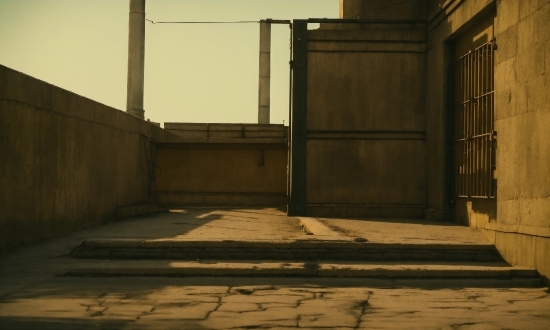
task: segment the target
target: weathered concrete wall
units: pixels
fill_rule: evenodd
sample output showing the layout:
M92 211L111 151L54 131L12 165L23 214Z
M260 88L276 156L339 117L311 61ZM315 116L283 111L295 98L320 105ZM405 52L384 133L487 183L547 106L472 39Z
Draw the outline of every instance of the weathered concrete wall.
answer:
M492 12L496 12L494 32L498 48L495 54L495 129L498 134L496 154L496 177L497 181L496 212L483 203L468 200L456 209L458 213L468 217L468 224L486 231L506 260L513 264L534 267L546 277L550 277L550 137L548 130L550 123L550 84L549 80L550 64L550 30L547 25L550 20L550 0L526 1L509 0L489 1L457 0L448 2L442 10L434 6L428 10L432 13L428 27L428 38L427 105L428 167L428 205L439 213L446 210L445 183L446 167L445 163L446 147L445 143L446 119L446 68L450 59L449 46Z
M378 19L418 19L425 18L426 10L426 0L412 0L408 1L398 0L344 0L340 7L340 18L369 19L373 18Z
M167 140L156 140L155 164L158 171L156 181L156 193L160 205L168 206L211 205L252 206L270 206L281 207L287 204L287 161L288 157L287 140L287 130L283 125L239 124L211 124L165 123L165 128L180 137Z
M149 136L159 137L164 134L162 129L117 110L10 69L0 65L0 192L0 252L22 245L114 219L118 207L149 203L149 177L145 152L150 153Z
M497 223L489 228L495 231L495 242L507 260L515 264L533 266L550 279L550 80L550 0L526 1L500 0L498 4L495 31L498 47L495 60L495 128L498 133L497 164L496 176L498 181L497 190Z
M426 201L426 159L424 98L425 64L425 46L423 29L409 27L409 29L319 30L309 32L308 57L308 79L306 203L308 214L326 216L411 217L423 217Z

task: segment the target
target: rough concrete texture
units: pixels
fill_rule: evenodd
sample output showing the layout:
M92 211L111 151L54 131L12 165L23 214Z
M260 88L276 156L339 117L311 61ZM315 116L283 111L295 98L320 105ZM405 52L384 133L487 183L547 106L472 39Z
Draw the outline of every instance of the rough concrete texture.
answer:
M498 133L497 165L498 189L498 215L497 222L503 224L550 228L550 150L550 140L548 136L548 127L550 123L550 82L548 77L550 70L550 32L547 26L550 19L550 1L529 2L501 1L499 5L500 10L495 21L495 32L499 48L504 50L503 54L496 52L495 77L495 87L497 91L495 102L495 126Z
M283 212L271 209L188 209L132 219L90 232L81 244L76 243L71 253L72 258L65 261L72 266L62 271L77 275L100 275L227 276L360 277L372 279L405 279L430 278L472 280L499 278L486 284L496 286L529 286L541 284L534 270L511 268L503 262L494 248L481 233L471 228L413 221L366 221L301 219L285 216ZM307 225L309 234L304 233L299 224ZM261 225L251 227L251 223ZM389 281L385 285L397 283ZM459 285L453 282L447 285Z
M406 244L460 244L464 245L475 244L487 244L488 240L481 232L475 229L454 224L435 221L396 219L369 219L368 221L357 219L333 219L321 218L320 221L335 231L345 234L347 237L364 238L371 242L395 243Z
M151 159L150 137L161 137L166 134L162 129L117 110L98 103L0 65L0 155L0 188L3 193L0 199L0 251L72 231L88 226L96 225L115 218L117 208L132 205L149 203L149 190L151 165L146 161Z
M426 0L412 0L408 1L396 0L372 0L368 1L358 0L345 0L340 3L341 9L340 18L361 19L419 19L426 18Z
M286 191L287 187L288 132L285 126L274 124L218 124L196 123L165 123L165 129L177 135L178 139L156 140L155 164L158 171L155 186L159 204L172 207L177 206L201 205L260 206L281 206L287 203Z
M451 57L449 41L463 38L487 17L496 14L494 21L494 33L498 48L495 54L495 129L498 133L495 176L497 182L496 207L488 205L487 201L467 201L458 204L457 215L473 227L489 229L487 233L507 261L519 265L532 265L546 276L550 276L549 237L547 232L550 227L550 162L550 145L547 128L550 124L550 85L548 81L549 63L549 38L550 2L546 0L538 1L519 1L513 0L491 1L447 1L441 10L437 5L443 5L442 1L432 1L428 11L431 15L428 26L428 66L427 102L428 174L428 204L431 208L445 210L445 160L446 92L446 68Z
M80 261L67 256L68 252L83 239L93 237L170 237L177 235L191 235L201 225L214 234L225 232L251 237L247 230L254 229L269 235L277 231L289 237L312 236L303 234L297 219L291 227L279 218L284 216L272 210L220 210L204 209L162 215L149 215L79 231L67 236L30 246L22 247L0 257L0 328L49 329L90 329L99 327L106 329L215 329L242 328L339 328L400 329L404 328L433 329L546 329L550 321L550 292L545 288L485 288L474 285L469 281L453 280L454 286L449 290L449 280L436 279L409 281L385 279L372 280L356 279L197 277L176 278L160 277L108 277L80 278L56 276ZM395 224L403 236L422 235L427 225L409 224L403 228ZM410 271L421 267L405 264L389 266ZM201 263L203 268L216 268L216 263ZM107 261L93 261L88 267L96 263L114 263ZM462 228L468 230L464 237L471 236L471 228ZM148 260L142 267L155 266ZM225 263L223 268L230 269L231 263ZM435 233L428 233L424 235L428 239ZM234 228L227 228L230 223L235 223ZM469 266L470 272L477 266ZM124 263L113 262L123 267ZM394 223L386 223L389 228Z
M286 193L287 186L286 172L288 152L285 145L250 144L243 147L243 144L167 144L157 145L155 165L158 169L158 175L155 182L159 204L170 207L194 205L267 206L274 206L278 207L286 204L287 200Z
M550 228L550 141L547 128L550 124L550 83L548 76L550 69L550 33L547 27L550 16L550 1L528 1L524 2L502 1L498 4L500 9L495 22L495 32L499 47L504 52L497 52L495 67L495 84L497 91L495 102L495 127L498 132L497 167L498 189L497 212L497 223L501 225L495 234L495 243L502 251L503 256L513 264L533 266L550 278L550 234L526 235L518 230L507 230L518 225L542 230Z
M380 289L365 287L358 281L333 280L305 283L298 280L274 281L223 279L210 280L206 278L182 279L121 278L107 279L78 279L56 278L25 288L2 298L0 313L0 327L5 328L45 329L90 329L99 327L103 329L196 329L290 328L387 329L516 329L546 329L550 315L548 308L550 296L544 289L453 289L431 290L408 288Z
M284 211L271 208L222 209L218 208L188 208L186 209L173 209L168 212L141 216L110 224L106 227L99 227L82 232L78 237L111 238L187 241L224 241L245 242L250 241L279 242L305 240L341 241L379 243L479 245L490 244L489 240L478 230L449 223L431 222L421 220L389 219L354 220L350 219L309 219L321 222L317 225L309 227L314 234L309 235L303 231L298 218L287 216Z

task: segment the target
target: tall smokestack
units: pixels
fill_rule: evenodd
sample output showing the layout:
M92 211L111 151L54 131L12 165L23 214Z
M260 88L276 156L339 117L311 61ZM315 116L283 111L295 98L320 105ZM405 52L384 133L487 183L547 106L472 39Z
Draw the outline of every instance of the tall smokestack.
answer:
M145 41L145 0L130 0L129 17L128 65L127 98L127 113L144 120L143 98L144 100L144 63Z
M260 21L260 39L259 62L259 81L258 114L258 124L270 124L270 60L271 38L271 26L270 19Z

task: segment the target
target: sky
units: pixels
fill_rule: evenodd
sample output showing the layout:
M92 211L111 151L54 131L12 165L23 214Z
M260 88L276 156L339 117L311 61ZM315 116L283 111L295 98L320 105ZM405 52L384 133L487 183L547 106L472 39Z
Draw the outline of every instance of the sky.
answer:
M129 0L0 0L0 64L120 110L126 109ZM154 24L146 23L144 110L146 119L157 122L257 123L259 24ZM265 19L338 18L338 0L146 0L146 18L155 21L232 21ZM286 25L273 25L272 30L271 81L271 123L288 124L289 68L289 44L290 28Z

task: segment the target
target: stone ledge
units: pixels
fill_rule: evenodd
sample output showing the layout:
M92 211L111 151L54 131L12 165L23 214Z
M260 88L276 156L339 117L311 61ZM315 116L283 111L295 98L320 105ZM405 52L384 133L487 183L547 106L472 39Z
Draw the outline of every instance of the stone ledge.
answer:
M493 231L509 233L514 233L535 236L541 237L550 238L550 228L538 227L529 226L521 225L512 225L493 223L486 223L484 229Z
M429 264L363 263L342 263L334 262L322 263L300 262L261 262L244 260L240 261L212 261L207 263L192 261L187 262L175 260L146 260L140 261L132 260L102 261L98 260L68 270L64 275L73 276L218 276L230 276L263 277L267 276L330 277L348 277L398 279L501 279L509 278L523 279L531 279L540 286L540 279L536 270L528 268L514 267L499 263L467 265L449 263L443 264Z
M164 208L160 208L156 205L151 205L145 204L147 205L142 205L132 206L117 208L117 218L123 218L153 213L160 212L168 210Z

